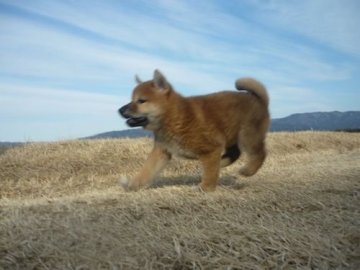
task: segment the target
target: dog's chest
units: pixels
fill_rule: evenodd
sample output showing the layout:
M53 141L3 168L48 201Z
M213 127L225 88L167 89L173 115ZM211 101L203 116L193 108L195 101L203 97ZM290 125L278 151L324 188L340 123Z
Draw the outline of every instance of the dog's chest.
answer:
M196 158L196 156L191 150L187 149L186 144L175 138L166 138L162 137L160 141L158 141L161 145L164 148L170 153L173 155L183 157L183 158L194 159Z
M174 142L169 142L171 143L167 143L165 147L166 147L167 151L174 155L179 156L185 158L192 159L196 158L196 155L192 152L191 151L184 148L185 147L181 145Z

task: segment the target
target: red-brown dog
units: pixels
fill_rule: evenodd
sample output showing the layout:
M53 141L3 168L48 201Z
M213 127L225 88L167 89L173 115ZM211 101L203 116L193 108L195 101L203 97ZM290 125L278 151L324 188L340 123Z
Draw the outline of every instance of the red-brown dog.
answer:
M247 153L247 162L240 172L243 176L250 176L256 173L263 163L266 156L265 139L270 122L268 109L269 99L265 87L255 79L247 78L236 80L236 88L240 91L224 91L202 96L184 97L175 91L167 80L159 71L155 70L153 80L142 82L136 77L138 84L133 91L131 102L119 109L120 114L127 119L127 124L132 127L141 126L146 129L154 131L154 147L140 172L131 180L123 179L124 187L133 190L149 185L170 159L172 155L178 155L186 158L197 159L202 163L203 173L200 188L205 191L213 191L216 187L220 168L229 165L239 158L241 151Z

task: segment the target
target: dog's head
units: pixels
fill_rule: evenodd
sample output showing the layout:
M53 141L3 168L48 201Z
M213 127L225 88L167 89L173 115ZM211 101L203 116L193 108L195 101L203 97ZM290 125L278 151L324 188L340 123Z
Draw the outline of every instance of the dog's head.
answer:
M170 92L172 91L171 85L167 81L165 77L157 70L155 69L153 79L149 81L143 82L136 76L137 85L133 90L131 102L125 105L118 110L121 116L127 119L126 123L131 127L136 127L140 126L147 129L152 130L156 129L158 125Z

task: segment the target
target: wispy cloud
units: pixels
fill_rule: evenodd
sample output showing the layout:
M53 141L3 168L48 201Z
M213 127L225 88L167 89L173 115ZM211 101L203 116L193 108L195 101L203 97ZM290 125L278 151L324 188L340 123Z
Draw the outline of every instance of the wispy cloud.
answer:
M360 57L360 35L358 30L360 23L360 17L358 16L360 9L360 2L355 0L338 1L336 0L321 0L313 1L309 0L301 1L287 1L287 2L254 0L253 3L258 10L258 20L269 22L275 27L292 32L296 32L320 43L325 46L331 47L334 49L338 49L345 53L355 54Z
M98 56L118 60L120 67L127 69L134 67L141 71L148 69L149 65L171 63L177 67L184 59L186 64L198 64L197 68L206 66L211 67L216 67L216 71L220 70L219 65L235 67L237 72L243 67L255 67L260 71L268 69L269 64L277 63L281 75L284 68L297 74L299 69L305 69L314 76L321 74L321 79L329 73L328 77L336 79L333 70L343 70L341 66L328 63L317 55L317 51L303 45L299 45L291 41L281 40L260 28L254 30L254 25L240 18L217 11L213 5L207 4L206 6L182 1L157 1L162 3L156 11L161 15L160 19L144 15L128 13L128 9L112 8L105 3L104 6L87 7L87 16L73 16L85 8L80 6L75 7L67 5L63 2L56 2L51 5L41 5L28 9L47 16L53 15L56 19L99 34L99 36L110 37L113 42L109 45L107 39L93 40L83 40L78 37L68 38L73 34L65 36L56 29L49 29L40 31L36 28L37 36L47 36L49 42L54 40L57 48L72 57L71 52L78 53L79 58L88 50L94 59L88 59L95 62ZM177 20L181 22L181 27L177 24L165 24L163 17L183 18ZM91 52L95 42L98 48L101 44L100 53L95 51ZM46 44L42 47L51 48L51 44ZM139 58L143 65L139 65L138 60ZM335 72L340 75L345 72ZM204 34L211 34L210 37ZM36 39L41 43L41 39Z

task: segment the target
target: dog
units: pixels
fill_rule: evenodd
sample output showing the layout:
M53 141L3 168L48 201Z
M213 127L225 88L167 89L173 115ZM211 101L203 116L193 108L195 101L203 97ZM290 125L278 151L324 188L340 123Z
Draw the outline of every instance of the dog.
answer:
M201 182L198 187L204 191L212 191L216 189L220 168L230 165L238 159L242 152L246 152L247 160L245 164L240 170L240 174L244 176L253 176L262 165L266 157L265 141L270 122L269 111L269 98L265 86L254 78L244 78L237 80L235 84L237 91L224 91L200 96L184 97L175 90L165 77L159 70L155 70L152 80L143 82L136 76L137 85L133 90L131 102L122 107L118 110L121 116L127 119L126 123L131 127L142 127L153 132L154 136L154 146L143 167L133 179L122 178L122 185L129 190L137 190L142 187L148 186L161 171L173 155L199 160L203 168Z

